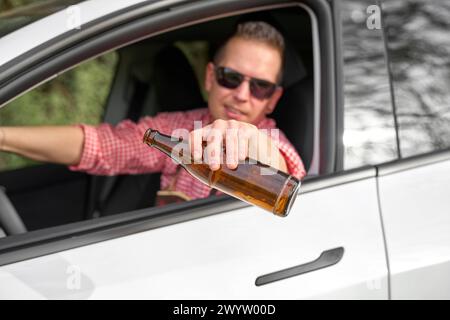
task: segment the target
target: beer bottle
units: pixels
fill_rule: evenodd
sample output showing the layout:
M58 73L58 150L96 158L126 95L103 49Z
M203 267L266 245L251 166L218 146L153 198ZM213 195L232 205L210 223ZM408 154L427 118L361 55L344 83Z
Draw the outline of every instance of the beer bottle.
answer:
M255 160L248 158L245 161L238 164L237 168L233 169L228 168L222 161L218 170L212 171L207 163L195 163L190 151L183 155L183 150L189 151L188 143L174 137L160 133L156 130L148 129L144 136L144 143L161 151L173 159L193 176L210 187L251 204L262 208L278 216L287 216L293 203L297 197L297 193L301 183L298 179L281 171Z

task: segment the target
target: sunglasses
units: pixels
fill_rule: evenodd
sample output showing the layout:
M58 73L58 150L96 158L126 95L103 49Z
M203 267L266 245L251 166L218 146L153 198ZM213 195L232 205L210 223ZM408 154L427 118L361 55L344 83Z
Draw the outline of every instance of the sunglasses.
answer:
M215 74L218 84L226 88L231 89L235 89L239 87L244 80L245 80L246 76L232 69L226 67L217 66L215 69ZM264 80L249 77L250 92L252 96L260 100L263 100L271 97L277 88L278 86L277 84Z

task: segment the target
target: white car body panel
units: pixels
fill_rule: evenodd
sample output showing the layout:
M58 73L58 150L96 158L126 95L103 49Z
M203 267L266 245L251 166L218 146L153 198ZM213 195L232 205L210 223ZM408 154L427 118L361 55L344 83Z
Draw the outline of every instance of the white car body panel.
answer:
M450 165L450 160L395 173L380 177L379 182L381 206L385 228L391 275L391 291L393 299L450 299Z
M388 299L387 266L378 207L375 177L311 192L300 195L287 218L279 218L253 206L234 211L169 226L4 266L0 268L0 299L35 298L65 299L80 298L104 299L129 298L173 299L276 299L329 298ZM313 261L324 251L342 246L345 250L342 261L330 267L257 287L255 283L256 278L265 274ZM76 282L77 271L81 275Z
M72 11L62 10L23 27L1 38L0 39L0 50L2 53L0 56L0 66L34 48L71 30L73 21L75 21L71 16ZM95 20L111 13L131 6L138 3L148 1L146 0L116 0L112 1L104 0L92 0L84 1L75 5L79 10L80 27L89 22ZM162 3L167 3L167 1L159 1L154 5L158 7Z

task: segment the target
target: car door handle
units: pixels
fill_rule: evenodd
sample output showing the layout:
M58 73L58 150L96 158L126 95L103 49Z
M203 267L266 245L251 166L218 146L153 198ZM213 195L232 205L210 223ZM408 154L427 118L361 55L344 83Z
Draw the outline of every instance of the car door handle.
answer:
M339 247L337 248L331 249L323 252L317 259L311 262L275 272L258 277L255 282L256 286L259 286L285 279L321 269L337 264L342 258L344 253L344 247Z

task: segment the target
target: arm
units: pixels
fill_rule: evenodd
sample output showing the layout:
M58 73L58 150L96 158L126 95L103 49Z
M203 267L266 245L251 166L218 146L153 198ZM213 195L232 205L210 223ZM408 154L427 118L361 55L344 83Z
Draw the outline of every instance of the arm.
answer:
M71 170L87 172L91 174L98 175L137 174L159 172L163 169L165 163L166 157L163 153L153 148L149 148L142 140L145 132L148 128L152 128L161 132L170 134L173 128L178 126L184 114L179 113L161 113L153 117L145 117L140 119L138 123L128 120L124 120L115 126L107 123L103 123L95 127L88 125L79 125L84 132L84 144L81 159L78 165L69 167Z
M128 120L124 120L116 126L104 123L96 127L88 125L27 127L0 127L0 151L6 151L16 153L35 160L69 165L70 170L87 172L96 175L133 174L156 172L162 169L164 162L162 153L146 146L142 142L142 138L146 129L151 127L164 132L173 118L168 115L161 115L152 118L148 117L137 123Z
M12 152L35 160L70 165L78 164L82 153L84 137L83 131L78 126L44 126L42 127L0 127L0 151Z

